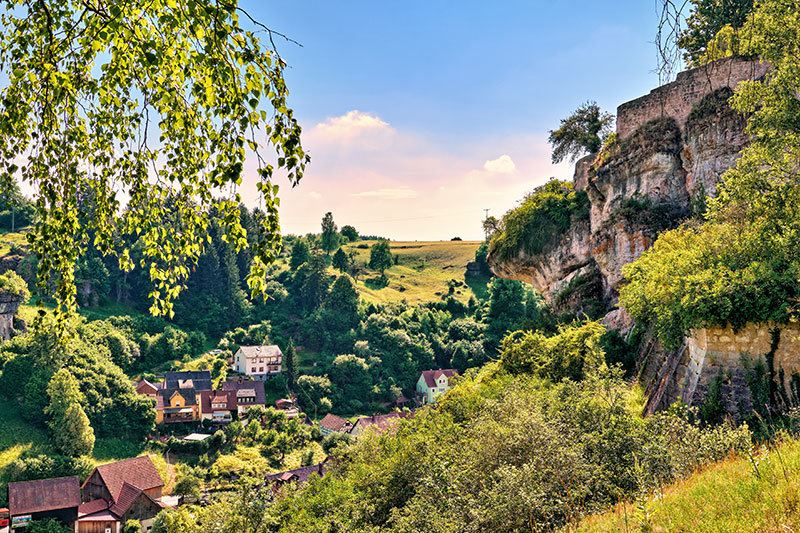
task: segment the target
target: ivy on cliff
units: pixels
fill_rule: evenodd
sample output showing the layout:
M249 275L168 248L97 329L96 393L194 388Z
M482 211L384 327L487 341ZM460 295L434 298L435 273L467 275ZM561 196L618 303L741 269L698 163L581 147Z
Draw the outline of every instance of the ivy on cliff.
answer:
M526 196L519 206L507 212L503 217L499 229L492 237L490 243L490 250L501 261L513 259L522 251L531 256L540 255L547 246L552 244L576 222L589 219L589 200L585 191L575 191L569 182L554 179L539 187Z

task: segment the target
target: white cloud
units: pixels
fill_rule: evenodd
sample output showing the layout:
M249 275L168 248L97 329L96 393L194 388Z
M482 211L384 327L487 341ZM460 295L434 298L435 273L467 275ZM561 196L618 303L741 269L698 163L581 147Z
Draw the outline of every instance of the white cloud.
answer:
M411 199L418 197L418 192L408 187L401 187L399 188L384 188L356 193L351 196L362 198L373 198L391 200Z
M321 193L315 191L311 191L309 192L308 192L307 196L313 200L321 200L323 196L322 195Z
M388 123L374 115L356 110L351 110L344 115L337 117L332 117L323 122L316 124L313 130L315 136L328 141L345 141L365 133L369 133L373 134L378 131L383 131L391 128Z
M484 164L484 170L495 173L513 173L516 169L516 165L509 155L505 154L493 160L487 160Z

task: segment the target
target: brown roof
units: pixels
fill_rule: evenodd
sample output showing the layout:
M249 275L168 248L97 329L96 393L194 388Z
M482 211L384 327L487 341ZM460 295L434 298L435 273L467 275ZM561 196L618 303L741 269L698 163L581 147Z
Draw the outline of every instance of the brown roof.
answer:
M246 358L263 357L284 357L280 349L277 345L263 345L261 346L240 346L240 349Z
M440 370L433 370L423 371L422 374L428 387L436 387L436 381L443 375L447 376L448 380L453 376L458 374L457 370L451 369L444 369Z
M299 485L307 482L312 475L324 476L325 472L325 462L287 471L268 475L266 478L268 482L276 483L291 481L296 481Z
M337 432L344 432L348 431L352 426L351 422L345 419L329 413L319 422L320 426L331 430Z
M237 391L237 397L242 396L255 396L254 401L246 404L247 405L259 405L266 406L266 395L263 381L255 380L229 380L223 383L222 390L230 390Z
M200 391L201 403L201 408L203 413L209 413L217 411L235 411L237 407L236 391L226 390L220 391ZM221 408L214 408L213 403L226 403L225 407Z
M89 502L83 503L79 506L78 510L78 514L79 518L88 515L96 513L108 509L109 504L103 499L96 499Z
M77 476L9 483L8 490L9 507L11 516L75 507L76 508L81 504L80 484Z
M356 424L361 426L361 429L366 429L368 428L382 433L393 426L399 419L408 418L412 418L415 413L408 411L396 411L387 414L375 415L368 417L363 417L359 418Z
M155 394L160 388L144 379L142 379L137 383L136 388L136 392L142 394L148 394L146 393Z
M114 503L110 508L110 511L117 516L122 517L134 502L139 495L144 491L124 481L122 487Z
M117 500L125 482L141 490L147 490L158 487L163 487L164 483L149 456L145 455L116 462L97 466L96 469L109 491L113 499Z

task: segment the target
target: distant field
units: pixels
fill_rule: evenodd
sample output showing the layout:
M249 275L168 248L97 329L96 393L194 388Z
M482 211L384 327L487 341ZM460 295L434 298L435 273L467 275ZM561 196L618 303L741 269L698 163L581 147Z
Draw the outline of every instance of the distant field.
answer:
M473 294L478 298L486 298L488 277L482 276L467 278L465 275L467 262L474 261L476 251L480 245L480 241L391 241L390 246L393 255L398 256L398 264L385 271L390 283L385 287L378 287L370 280L378 275L370 271L359 278L357 285L362 296L367 302L384 303L405 300L410 304L416 304L440 300L449 293L448 282L454 280L462 285L455 288L453 296L466 303ZM344 246L345 251L355 250L358 264L363 265L369 261L369 247L376 241L361 241Z

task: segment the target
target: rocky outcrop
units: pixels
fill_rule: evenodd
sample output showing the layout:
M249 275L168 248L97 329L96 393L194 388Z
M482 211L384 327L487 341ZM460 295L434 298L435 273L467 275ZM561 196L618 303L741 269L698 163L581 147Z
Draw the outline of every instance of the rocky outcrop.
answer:
M14 330L14 317L24 299L18 295L0 292L0 341L9 340Z
M608 310L615 305L622 277L622 267L636 259L652 245L660 232L679 225L707 195L713 196L722 173L733 165L741 149L747 142L744 119L731 110L726 101L741 80L758 78L766 74L766 65L739 58L727 58L716 63L681 73L674 82L658 88L647 95L618 107L617 138L600 152L577 161L573 183L576 190L586 191L590 202L590 221L576 223L555 243L536 256L529 256L522 250L512 259L499 261L490 252L489 263L495 275L531 283L551 304L559 300L578 276L585 278L599 272L602 285L602 298Z

